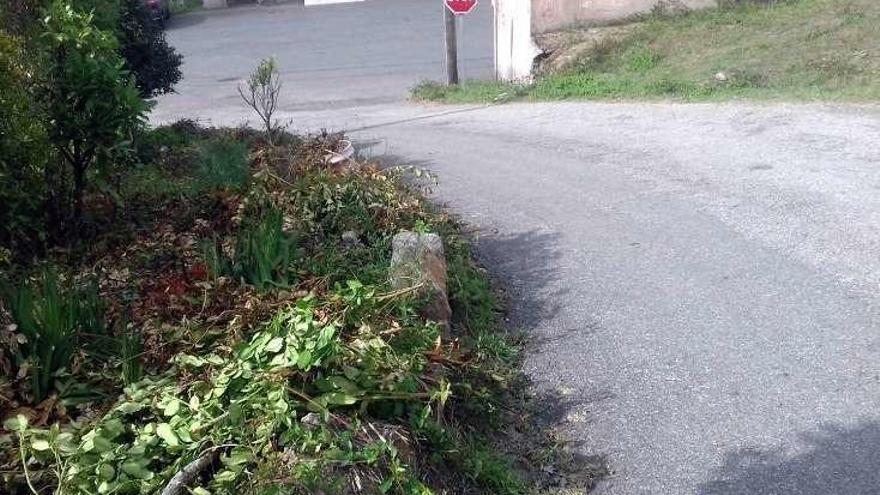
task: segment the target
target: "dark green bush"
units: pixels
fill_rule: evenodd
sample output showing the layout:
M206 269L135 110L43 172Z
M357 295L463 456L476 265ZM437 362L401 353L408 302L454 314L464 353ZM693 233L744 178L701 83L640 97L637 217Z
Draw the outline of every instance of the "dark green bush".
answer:
M43 185L43 169L49 157L46 131L41 120L40 109L35 105L32 90L34 69L25 55L24 43L19 39L0 33L0 245L19 251L26 251L40 241L44 231L44 219L41 211L45 197L45 189Z
M167 42L162 25L154 20L143 0L122 0L122 6L119 17L118 32L121 53L126 62L126 68L134 75L136 84L142 96L148 98L171 92L174 86L182 77L180 69L182 58Z
M78 12L92 15L94 26L103 31L115 33L118 43L118 51L125 61L125 67L134 77L136 85L142 96L148 98L170 92L181 77L180 66L183 58L166 42L163 25L154 19L144 0L70 0L70 5ZM47 5L47 0L29 0L33 3ZM21 2L26 0L14 0Z

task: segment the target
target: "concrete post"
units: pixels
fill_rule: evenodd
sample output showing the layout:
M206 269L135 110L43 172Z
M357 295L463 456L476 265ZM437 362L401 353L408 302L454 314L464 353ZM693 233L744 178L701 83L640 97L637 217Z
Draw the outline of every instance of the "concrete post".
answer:
M494 0L495 12L495 70L497 79L507 81L526 81L531 79L534 60L541 52L532 37L532 0Z

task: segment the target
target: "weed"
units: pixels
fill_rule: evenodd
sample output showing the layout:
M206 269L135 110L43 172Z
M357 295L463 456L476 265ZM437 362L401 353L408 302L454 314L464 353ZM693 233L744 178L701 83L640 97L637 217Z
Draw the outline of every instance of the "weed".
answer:
M7 289L4 302L21 337L18 342L21 346L9 352L16 357L19 373L30 374L31 378L30 394L35 402L40 402L49 396L60 372L69 366L78 343L85 343L97 336L103 336L107 334L103 319L103 306L93 285L83 288L71 284L63 285L54 271L46 268L37 282L24 283L16 289Z
M222 139L209 140L200 147L198 157L196 161L193 179L194 194L213 189L241 190L246 184L249 178L248 149L244 144L234 140Z
M248 158L248 147L239 141L223 136L193 142L194 137L175 127L155 131L146 138L140 148L141 157L155 162L136 166L132 172L126 175L121 186L120 197L137 202L154 202L177 198L196 198L208 192L222 189L234 192L245 189L250 179L250 168Z
M411 90L412 98L418 101L442 101L446 103L465 103L477 101L500 103L521 98L528 93L528 86L520 84L508 84L495 82L475 81L468 81L458 86L450 86L433 82L427 81L419 84Z
M125 385L129 386L141 380L144 372L142 363L143 347L141 336L126 325L122 325L123 330L122 334L119 338L120 354L120 359L122 371L122 380Z
M662 58L661 55L648 48L640 47L633 47L624 54L624 63L629 70L640 73L648 71L655 68L660 62Z
M149 164L160 160L163 154L168 152L174 149L178 149L191 144L193 138L190 134L183 132L177 125L167 126L160 127L139 133L136 137L134 144L136 155L141 164Z
M298 237L284 231L284 219L281 211L274 207L265 207L245 218L236 236L234 251L231 257L226 257L217 239L203 244L203 257L210 273L214 278L225 275L240 278L260 290L289 287L295 282L294 264L301 256Z

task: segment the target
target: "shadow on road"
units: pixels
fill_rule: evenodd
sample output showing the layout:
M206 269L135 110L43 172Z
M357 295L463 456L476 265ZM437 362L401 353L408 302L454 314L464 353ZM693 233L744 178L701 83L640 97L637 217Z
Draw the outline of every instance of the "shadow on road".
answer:
M727 455L724 465L715 475L715 479L702 485L698 493L702 495L754 495L787 494L810 495L864 495L880 493L880 422L867 422L851 428L836 426L826 426L821 431L801 434L801 440L807 447L806 451L793 457L776 450L744 449Z
M501 233L481 232L476 241L478 257L500 281L499 287L506 288L508 299L510 325L512 330L520 329L529 331L558 313L560 301L567 290L559 288L556 284L559 279L558 268L561 255L558 249L558 234L533 230L514 233Z

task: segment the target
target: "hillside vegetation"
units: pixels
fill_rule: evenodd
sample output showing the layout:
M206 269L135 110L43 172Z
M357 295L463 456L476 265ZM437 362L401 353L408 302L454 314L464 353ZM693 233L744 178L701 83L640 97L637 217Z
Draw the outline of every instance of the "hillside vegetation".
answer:
M677 15L652 14L641 19L638 26L623 35L600 42L566 68L539 78L532 86L473 82L451 89L426 82L413 91L416 98L454 103L514 99L552 100L557 99L665 99L700 100L744 98L795 100L825 100L870 101L880 97L880 5L876 0L792 0L769 3L733 0L725 6L716 9Z

